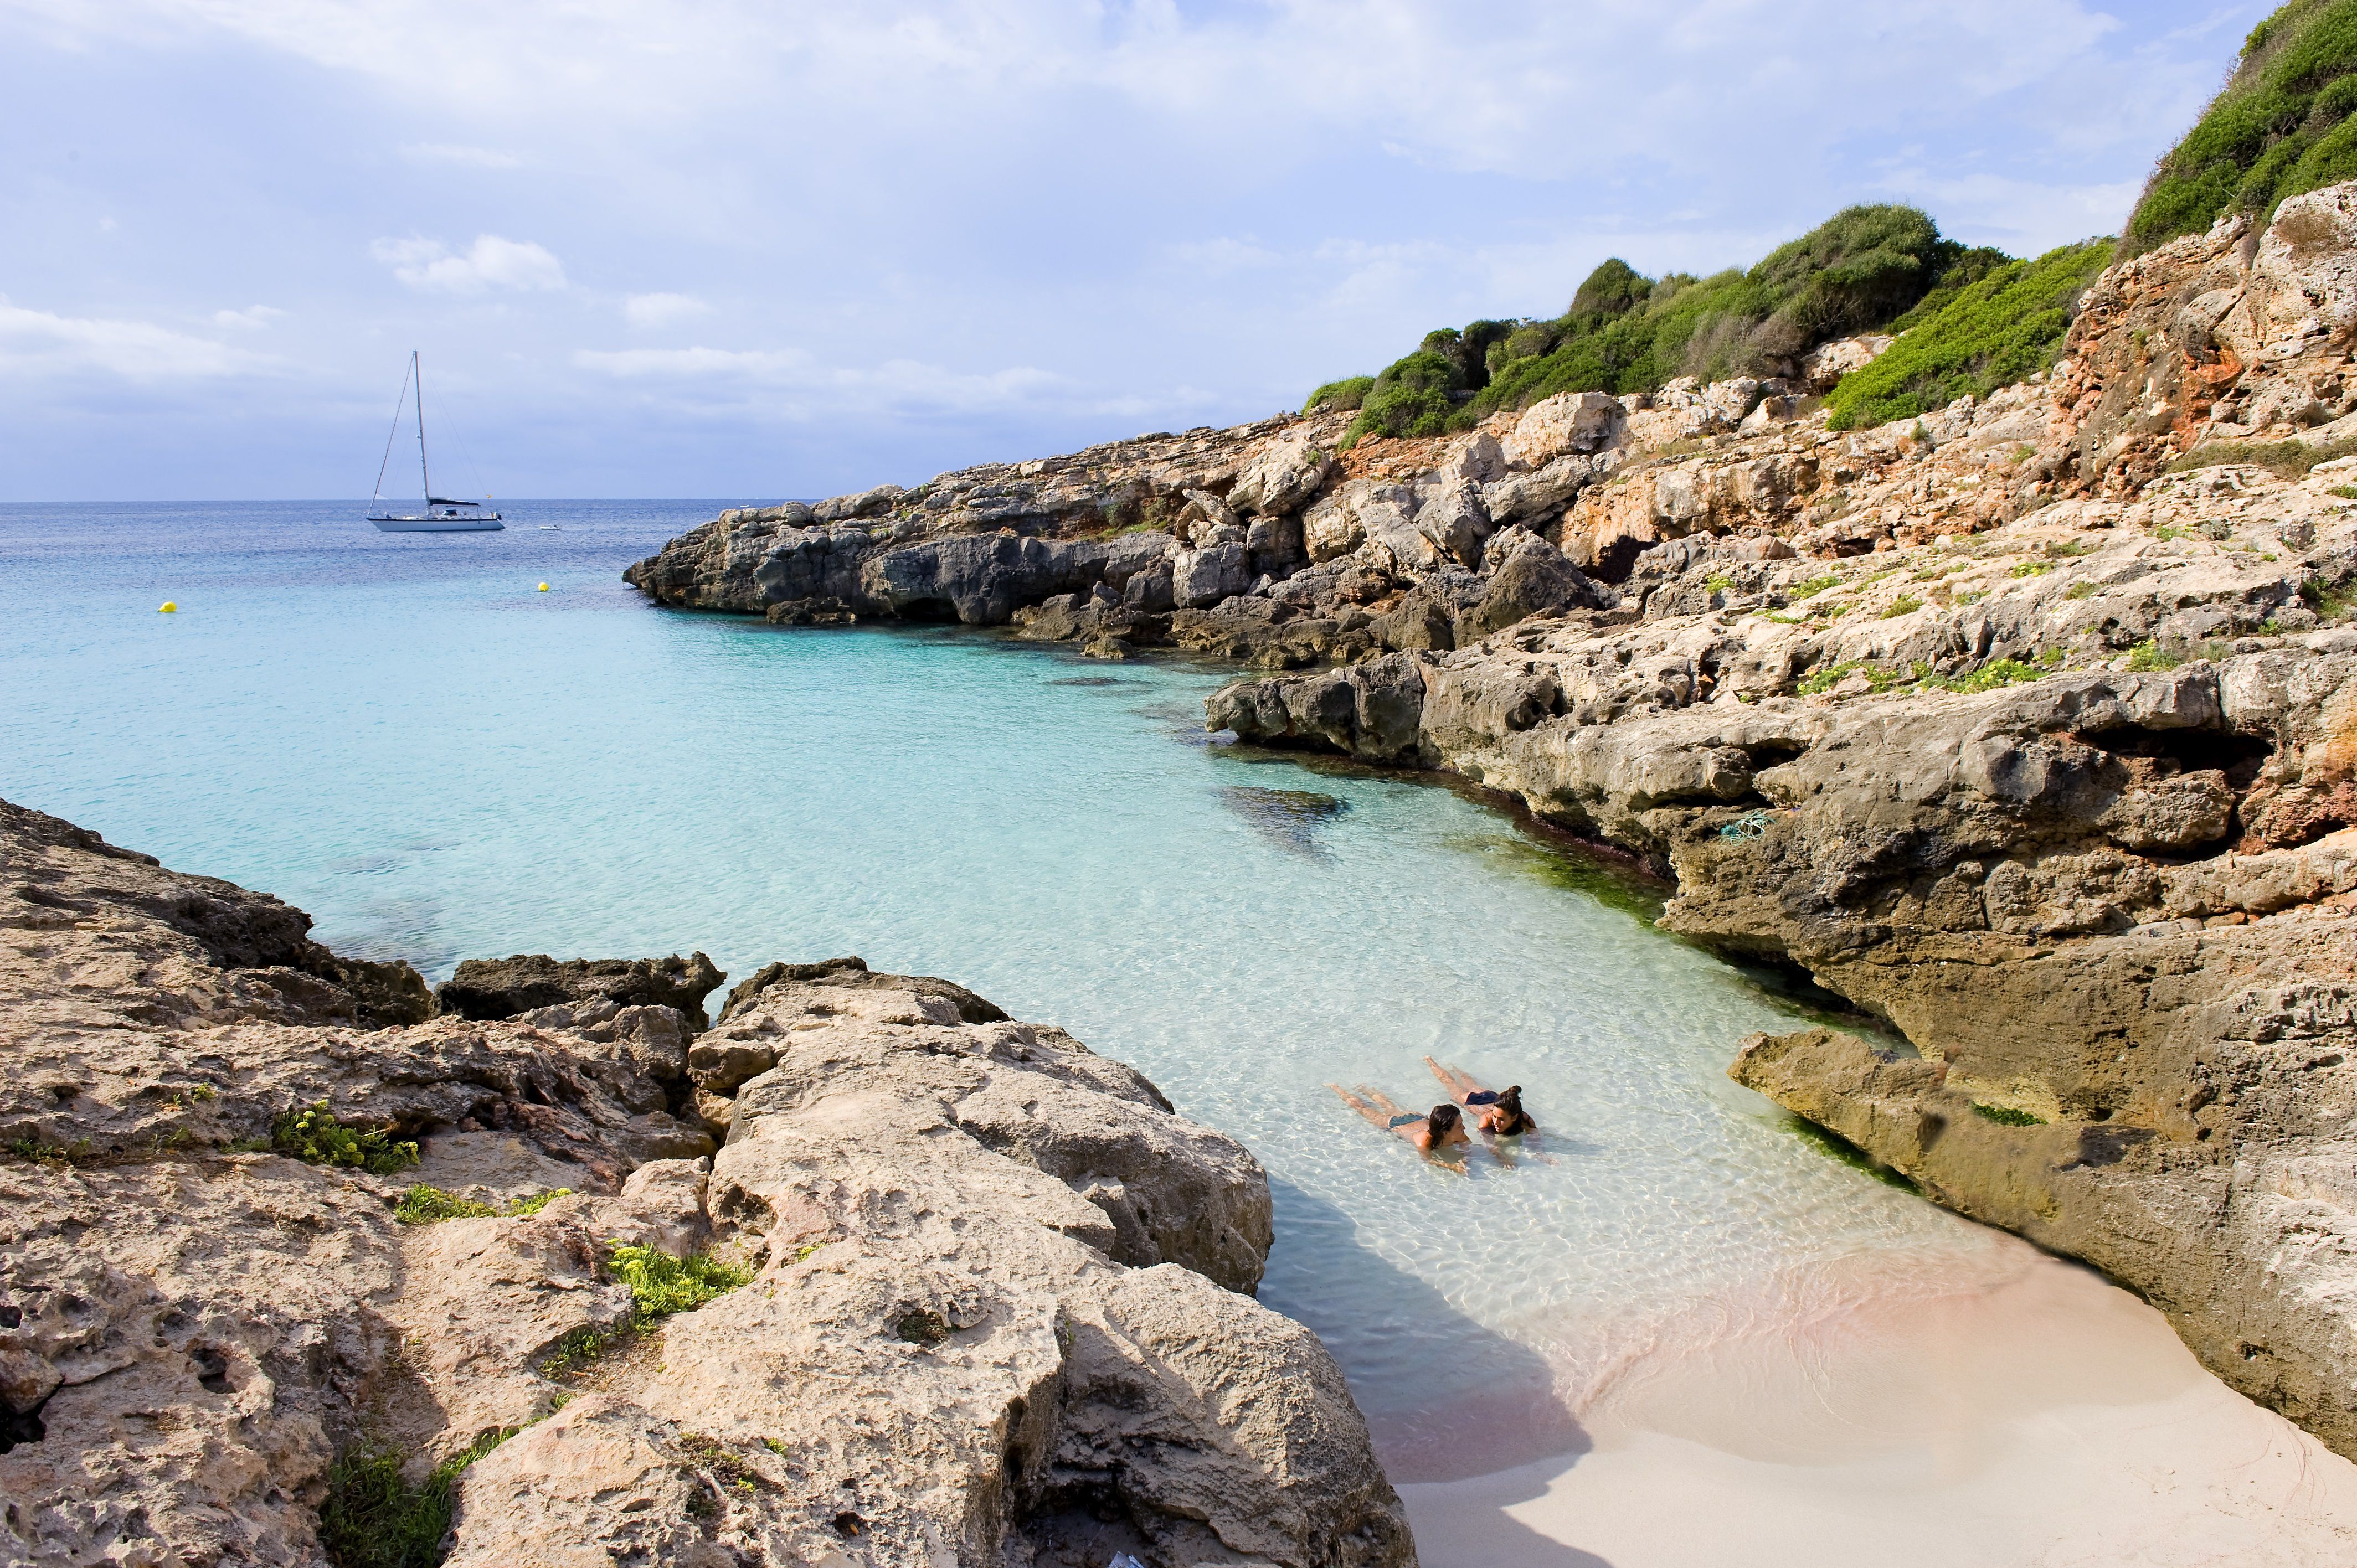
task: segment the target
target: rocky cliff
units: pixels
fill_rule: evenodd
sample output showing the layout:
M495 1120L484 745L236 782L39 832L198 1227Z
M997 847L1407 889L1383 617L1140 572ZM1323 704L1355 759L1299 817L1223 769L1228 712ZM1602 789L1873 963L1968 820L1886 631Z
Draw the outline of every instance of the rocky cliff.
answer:
M1248 739L1459 773L1574 831L1636 851L1678 879L1665 925L1723 948L1791 962L1887 1021L1922 1054L1896 1059L1831 1035L1754 1043L1737 1075L1914 1176L1932 1197L2098 1264L2159 1304L2221 1376L2357 1455L2357 185L2289 200L2263 231L2239 217L2112 268L2079 300L2064 358L2027 382L1870 432L1833 433L1813 398L1889 346L1871 338L1829 344L1790 382L1674 383L1650 397L1565 393L1451 437L1366 441L1338 456L1333 420L1302 419L1119 444L1065 459L946 476L924 489L722 517L630 574L661 600L803 620L941 610L1108 655L1166 642L1297 673L1239 681L1213 697L1209 722ZM816 553L843 564L821 598L796 564Z
M1412 1564L1413 1543L1339 1371L1313 1335L1251 1300L1270 1240L1267 1180L1243 1147L1179 1118L1143 1076L945 982L871 973L856 959L766 969L732 993L720 1024L699 1035L688 1016L721 977L705 961L587 966L523 959L468 971L468 1015L444 1011L401 966L351 965L308 940L302 913L226 883L175 874L62 822L1 803L0 1338L0 1555L25 1564L423 1562L477 1563L1086 1564L1251 1562L1313 1568Z

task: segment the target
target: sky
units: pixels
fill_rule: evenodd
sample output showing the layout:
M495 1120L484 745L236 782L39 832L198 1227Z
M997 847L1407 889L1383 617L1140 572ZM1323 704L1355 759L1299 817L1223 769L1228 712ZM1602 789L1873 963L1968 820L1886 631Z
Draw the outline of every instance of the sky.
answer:
M1956 238L2025 254L2119 228L2147 171L2224 79L2244 35L2273 5L2179 0L914 0L888 6L853 0L0 0L0 501L365 498L375 481L409 351L423 353L438 490L524 497L810 498L1153 431L1234 423L1295 406L1320 381L1379 370L1438 325L1561 311L1587 272L1616 253L1650 274L1743 265L1853 201L1913 201Z

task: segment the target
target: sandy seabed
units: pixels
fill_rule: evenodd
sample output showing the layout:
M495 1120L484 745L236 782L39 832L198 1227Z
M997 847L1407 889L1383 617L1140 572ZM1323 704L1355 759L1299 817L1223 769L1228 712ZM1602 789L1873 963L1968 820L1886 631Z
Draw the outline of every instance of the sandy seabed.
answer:
M1985 1273L1947 1289L1919 1277L1851 1280L1839 1309L1758 1316L1741 1332L1660 1333L1643 1352L1618 1357L1609 1376L1572 1370L1558 1388L1580 1433L1574 1451L1460 1478L1418 1480L1414 1461L1395 1467L1425 1568L2031 1568L2131 1564L2346 1567L2357 1562L2357 1466L2205 1372L2156 1310L2090 1272L2008 1240ZM1407 1436L1377 1428L1379 1444L1393 1450Z

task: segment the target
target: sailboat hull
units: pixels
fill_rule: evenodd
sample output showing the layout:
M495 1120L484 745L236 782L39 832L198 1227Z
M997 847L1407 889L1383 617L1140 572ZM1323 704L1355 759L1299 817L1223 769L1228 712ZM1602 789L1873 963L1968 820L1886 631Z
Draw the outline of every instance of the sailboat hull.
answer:
M497 514L468 518L453 518L371 515L368 519L379 531L389 532L450 532L503 531L503 524Z

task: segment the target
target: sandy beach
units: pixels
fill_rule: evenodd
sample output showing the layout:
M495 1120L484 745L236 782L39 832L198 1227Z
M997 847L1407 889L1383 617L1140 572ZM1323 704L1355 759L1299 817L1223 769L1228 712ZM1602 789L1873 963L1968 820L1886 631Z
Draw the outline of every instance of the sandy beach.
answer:
M1994 1275L1951 1290L1898 1289L1886 1298L1676 1351L1667 1340L1590 1391L1575 1412L1587 1448L1468 1478L1401 1483L1426 1568L1878 1568L1896 1560L1930 1568L2055 1568L2081 1564L2343 1564L2357 1560L2357 1467L2204 1372L2153 1308L2086 1270L2009 1241Z

